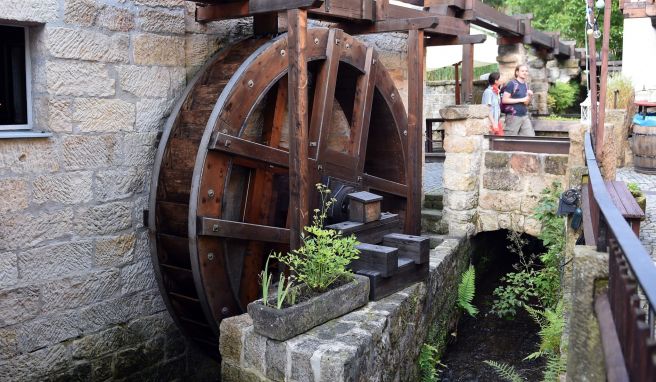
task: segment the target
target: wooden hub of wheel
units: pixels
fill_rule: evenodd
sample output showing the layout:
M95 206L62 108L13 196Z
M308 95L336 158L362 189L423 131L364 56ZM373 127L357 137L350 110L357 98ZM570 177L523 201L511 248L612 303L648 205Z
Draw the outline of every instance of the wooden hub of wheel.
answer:
M259 274L270 251L287 251L289 243L287 207L289 203L289 133L287 77L287 34L272 38L253 37L229 46L212 58L189 84L166 124L156 159L151 192L149 221L153 260L160 289L167 307L183 333L211 354L218 353L218 328L222 319L244 312L247 304L259 297ZM403 222L409 192L406 179L407 115L400 96L390 76L372 48L337 29L308 29L307 57L308 61L309 157L311 184L322 182L332 187L351 187L355 190L366 190L384 196L382 210L398 214ZM317 194L310 191L312 209L318 206Z

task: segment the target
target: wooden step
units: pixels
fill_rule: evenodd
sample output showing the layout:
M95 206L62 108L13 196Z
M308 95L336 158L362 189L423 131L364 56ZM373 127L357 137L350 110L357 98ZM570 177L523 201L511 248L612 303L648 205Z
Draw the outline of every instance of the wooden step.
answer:
M383 212L379 220L368 223L364 223L348 221L327 226L326 228L335 230L344 235L354 234L358 240L363 243L377 244L382 242L385 235L390 233L401 232L400 219L398 214L394 214Z
M376 301L398 291L404 289L414 283L422 281L428 276L429 271L429 267L428 263L420 264L415 264L412 259L400 258L399 263L400 267L394 275L390 277L383 277L381 273L377 271L362 270L355 273L369 277L370 281L370 301Z
M350 266L354 271L365 270L370 270L379 272L384 277L388 277L397 272L398 266L398 251L396 248L364 243L357 246L357 248L360 252L359 258L351 262Z
M384 235L383 242L383 246L398 248L398 257L408 258L412 259L417 264L427 263L429 260L430 244L430 238L422 236L409 235L398 233Z

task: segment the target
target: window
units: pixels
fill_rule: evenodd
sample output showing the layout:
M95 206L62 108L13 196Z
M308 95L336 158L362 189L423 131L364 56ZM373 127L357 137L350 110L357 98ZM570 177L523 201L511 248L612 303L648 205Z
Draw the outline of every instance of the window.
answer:
M0 130L9 130L30 129L32 125L32 106L30 81L31 81L28 35L28 29L24 27L0 25Z

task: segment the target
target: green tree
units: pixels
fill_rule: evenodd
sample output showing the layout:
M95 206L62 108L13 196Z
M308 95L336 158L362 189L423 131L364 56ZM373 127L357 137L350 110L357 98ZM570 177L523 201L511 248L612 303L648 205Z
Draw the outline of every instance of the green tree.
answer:
M529 13L533 14L532 26L542 31L556 31L560 32L561 39L567 39L576 40L579 47L584 47L586 35L585 27L586 5L586 0L542 0L538 1L532 0L486 0L485 3L512 14L524 14ZM622 50L623 16L619 7L619 1L607 0L612 2L610 41L609 48L611 57L617 59L621 58ZM595 9L600 29L603 31L603 10ZM601 51L601 38L597 42L597 50Z

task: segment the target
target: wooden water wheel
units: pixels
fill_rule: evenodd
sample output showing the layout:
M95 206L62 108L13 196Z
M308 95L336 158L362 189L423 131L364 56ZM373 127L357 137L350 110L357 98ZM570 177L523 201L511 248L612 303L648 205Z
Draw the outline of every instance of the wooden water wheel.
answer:
M156 158L149 217L153 259L159 285L167 307L178 325L188 337L211 353L218 352L218 328L222 319L242 313L247 303L259 297L258 275L270 250L283 251L288 248L289 236L287 209L289 201L289 178L287 88L287 34L273 38L253 37L227 47L206 64L189 84L167 122ZM339 29L308 29L309 158L311 183L324 182L330 186L366 190L384 196L382 208L404 218L409 190L406 178L407 116L401 98L388 72L378 60L376 52ZM310 206L319 204L313 199Z

